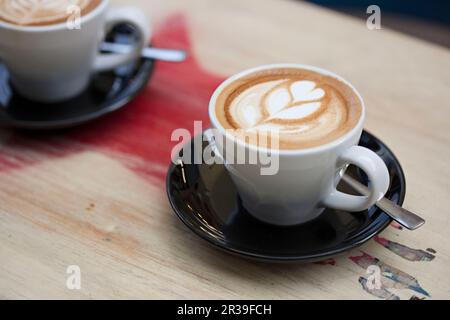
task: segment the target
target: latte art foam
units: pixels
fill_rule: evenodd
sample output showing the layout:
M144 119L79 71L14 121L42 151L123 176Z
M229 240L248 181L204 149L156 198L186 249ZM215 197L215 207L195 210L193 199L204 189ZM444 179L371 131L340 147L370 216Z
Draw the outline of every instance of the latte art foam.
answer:
M100 4L102 0L0 0L0 21L5 21L12 24L27 26L33 26L54 24L64 22L75 13L70 9L78 6L81 16L91 11Z
M350 87L338 79L311 71L293 68L283 68L281 69L272 69L256 72L234 81L222 91L217 100L216 113L218 120L225 129L243 129L249 133L257 133L277 130L280 136L279 149L293 149L313 147L333 141L347 132L355 126L361 115L361 101Z

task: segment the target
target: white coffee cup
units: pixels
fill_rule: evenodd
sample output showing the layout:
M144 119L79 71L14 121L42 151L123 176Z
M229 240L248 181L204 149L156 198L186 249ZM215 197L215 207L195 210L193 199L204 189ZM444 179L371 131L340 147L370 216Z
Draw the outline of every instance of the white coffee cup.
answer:
M145 15L137 8L128 6L109 8L109 0L103 0L96 8L79 19L79 25L72 29L67 22L40 26L21 26L0 21L0 59L5 63L9 70L13 86L22 95L33 100L43 102L55 102L71 98L84 90L87 86L93 72L111 69L134 60L138 58L142 49L146 44L150 36L150 30L149 23ZM133 50L124 54L105 54L99 53L98 47L107 32L119 23L128 23L135 27L140 39L134 44Z
M358 145L359 140L362 133L365 114L365 107L361 96L351 84L339 76L326 70L311 66L296 64L278 64L258 67L241 72L227 79L214 91L209 103L209 116L213 129L206 132L211 142L216 144L215 152L220 152L230 145L236 145L250 155L269 151L277 156L279 162L278 171L275 175L265 175L261 174L262 163L250 164L237 164L231 159L227 159L227 151L222 156L227 170L236 186L243 205L250 214L262 221L278 225L292 225L306 222L319 216L325 208L330 208L349 211L361 211L367 209L384 196L389 186L389 176L387 168L382 159L372 151ZM272 68L297 68L311 70L319 73L337 78L352 89L360 100L362 108L361 116L355 127L339 138L331 142L312 148L292 150L268 150L251 144L247 144L240 140L223 128L217 118L215 108L218 95L231 83L253 72ZM355 196L338 191L336 187L342 175L349 164L355 165L363 170L369 178L370 196ZM214 140L210 135L213 130Z

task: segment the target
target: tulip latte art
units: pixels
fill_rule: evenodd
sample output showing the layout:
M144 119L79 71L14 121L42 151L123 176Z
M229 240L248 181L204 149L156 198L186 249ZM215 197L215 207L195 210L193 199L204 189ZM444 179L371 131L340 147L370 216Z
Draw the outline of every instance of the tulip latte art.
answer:
M257 71L237 79L224 88L219 95L216 102L215 110L218 121L226 129L239 129L240 134L244 131L250 133L265 133L277 130L279 137L278 149L299 149L313 147L328 143L340 137L356 126L361 116L361 101L353 89L343 82L331 76L308 70L296 68L275 68L266 70Z
M68 18L76 12L74 8L78 9L80 15L85 15L94 9L100 4L102 0L0 0L0 21L5 21L12 24L24 26L31 26L48 25L65 22Z

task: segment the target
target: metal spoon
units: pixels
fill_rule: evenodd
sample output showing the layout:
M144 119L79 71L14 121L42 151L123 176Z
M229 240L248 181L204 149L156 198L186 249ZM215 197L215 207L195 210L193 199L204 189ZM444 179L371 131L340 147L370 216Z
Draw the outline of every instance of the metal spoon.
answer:
M401 225L410 230L414 230L418 228L424 224L425 220L413 213L405 209L386 198L381 198L376 204L377 208L378 207L386 213L393 219ZM358 181L347 174L342 175L342 180L352 188L359 193L366 196L370 193L369 189Z
M187 55L184 50L172 49L165 49L161 48L147 47L142 50L142 57L171 62L181 62L185 60ZM116 53L126 53L130 51L132 47L129 45L116 43L106 42L102 42L100 45L100 49L104 51Z

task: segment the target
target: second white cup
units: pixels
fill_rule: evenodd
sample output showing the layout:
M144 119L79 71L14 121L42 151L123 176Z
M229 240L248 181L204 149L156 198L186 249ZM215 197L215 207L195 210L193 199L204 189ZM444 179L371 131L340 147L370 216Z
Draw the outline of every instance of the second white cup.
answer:
M6 65L9 70L13 86L21 94L29 99L41 102L56 102L68 99L78 94L86 88L93 72L111 69L138 58L142 49L146 44L150 36L149 21L141 11L134 7L129 6L109 8L109 0L103 0L96 8L81 18L79 28L70 29L66 22L62 23L39 26L20 26L0 21L0 58ZM100 54L98 48L106 33L116 25L123 23L132 24L138 34L139 39L129 53L121 54Z

